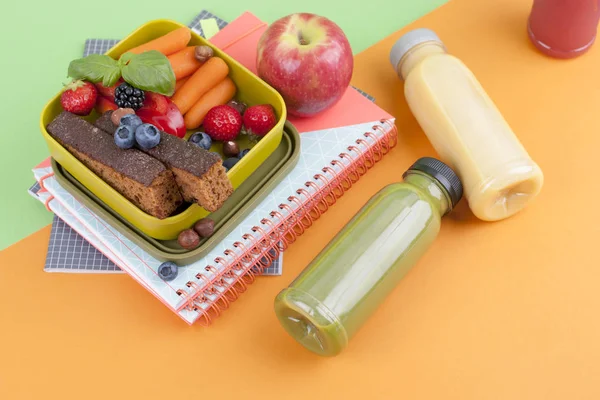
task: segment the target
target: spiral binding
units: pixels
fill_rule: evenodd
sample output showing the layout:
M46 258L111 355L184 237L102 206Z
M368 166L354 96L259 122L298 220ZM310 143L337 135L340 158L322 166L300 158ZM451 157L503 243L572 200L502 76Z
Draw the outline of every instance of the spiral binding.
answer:
M207 326L235 301L259 275L307 229L323 214L371 168L378 162L397 144L397 128L391 120L379 120L382 125L375 125L352 145L348 147L348 152L340 154L338 159L331 160L330 165L322 168L322 173L316 174L313 181L306 182L303 188L296 189L297 196L291 196L287 199L289 204L283 203L278 206L279 210L270 211L269 217L261 220L261 226L254 226L251 233L244 234L242 238L246 243L238 241L233 244L233 249L225 250L223 256L215 258L214 263L224 267L219 269L212 265L205 266L206 274L198 273L195 281L189 281L186 285L189 291L181 289L176 292L184 299L182 309L192 310L202 314L198 321L202 325ZM313 190L312 195L307 189ZM282 214L285 210L287 217Z

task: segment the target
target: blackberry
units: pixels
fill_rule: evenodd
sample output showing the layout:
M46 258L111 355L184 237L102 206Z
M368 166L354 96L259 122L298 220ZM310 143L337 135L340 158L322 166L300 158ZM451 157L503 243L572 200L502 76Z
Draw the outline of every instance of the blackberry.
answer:
M130 108L134 110L137 110L142 107L145 97L144 91L134 87L124 82L118 86L115 90L115 103L118 107L123 108Z

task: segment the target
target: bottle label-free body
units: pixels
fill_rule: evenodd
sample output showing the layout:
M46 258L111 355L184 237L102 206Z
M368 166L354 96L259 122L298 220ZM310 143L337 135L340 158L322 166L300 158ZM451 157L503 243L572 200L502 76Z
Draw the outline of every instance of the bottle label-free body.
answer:
M415 193L405 189L394 189L386 188L369 201L363 208L323 250L292 284L295 289L306 292L319 301L344 325L350 338L386 296L398 283L430 245L439 231L440 216L435 214L430 203L422 199Z
M461 176L461 180L466 191L471 190L489 178L501 174L507 162L530 158L500 112L471 72L456 58L445 55L441 57L432 57L423 61L419 68L412 72L405 84L405 93L412 111L435 149Z
M531 196L535 196L541 183L541 173L505 119L471 71L456 57L446 54L429 56L412 70L405 81L405 94L410 108L432 145L444 161L460 175L470 207L479 218L486 220L502 219L519 210Z

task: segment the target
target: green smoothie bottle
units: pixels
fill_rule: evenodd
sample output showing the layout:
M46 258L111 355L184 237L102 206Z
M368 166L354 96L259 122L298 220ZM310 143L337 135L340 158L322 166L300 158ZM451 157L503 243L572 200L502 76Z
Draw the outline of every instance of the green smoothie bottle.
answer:
M435 158L420 158L403 174L403 182L391 184L376 193L290 285L277 295L274 305L276 315L283 327L293 338L310 351L322 356L333 356L338 354L347 346L349 341L374 311L430 246L439 232L441 218L452 210L462 197L463 189L458 177L450 167Z

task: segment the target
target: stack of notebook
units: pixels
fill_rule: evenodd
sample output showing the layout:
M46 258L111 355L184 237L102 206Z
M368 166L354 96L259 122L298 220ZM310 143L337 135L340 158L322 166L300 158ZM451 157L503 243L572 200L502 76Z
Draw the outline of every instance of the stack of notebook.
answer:
M49 246L46 267L46 271L121 272L127 273L185 321L190 324L197 322L208 324L232 301L236 299L259 274L281 275L282 255L285 249L310 227L312 221L323 213L395 145L397 132L394 119L374 103L372 97L350 86L340 102L323 114L309 119L288 118L300 134L300 158L297 164L263 201L258 204L218 245L203 258L181 268L179 276L171 282L165 282L155 273L161 263L83 205L58 183L48 159L33 169L37 183L29 191L55 215ZM245 13L229 24L204 11L191 22L190 27L243 64L252 72L256 72L255 59L257 41L268 25L250 13ZM107 51L117 41L93 39L86 42L86 54Z

